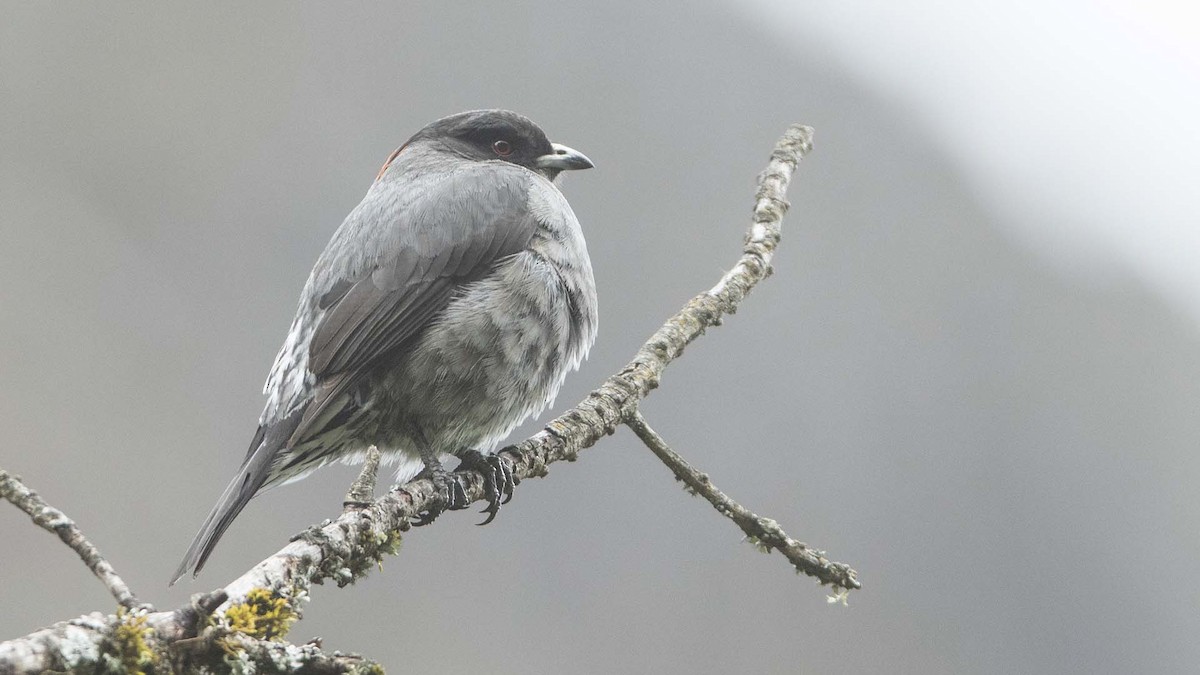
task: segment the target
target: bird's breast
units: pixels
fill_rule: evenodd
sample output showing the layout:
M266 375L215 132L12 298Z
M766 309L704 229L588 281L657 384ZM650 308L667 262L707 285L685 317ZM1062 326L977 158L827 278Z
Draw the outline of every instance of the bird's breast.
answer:
M579 297L579 284L569 278L577 271L563 269L544 252L531 248L500 261L490 274L461 288L401 361L391 376L404 386L384 387L396 394L388 407L400 428L407 423L418 423L436 447L458 449L469 447L491 449L525 418L540 412L553 401L568 371L576 367L591 343L591 323L587 322L587 335L581 333L581 309L586 316L586 305L595 301Z

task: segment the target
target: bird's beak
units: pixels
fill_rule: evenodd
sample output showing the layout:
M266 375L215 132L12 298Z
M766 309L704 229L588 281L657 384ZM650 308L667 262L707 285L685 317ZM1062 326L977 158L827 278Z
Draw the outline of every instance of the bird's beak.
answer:
M555 171L588 169L594 167L592 161L582 153L564 145L553 143L551 145L553 152L536 158L535 165L541 169L549 169Z

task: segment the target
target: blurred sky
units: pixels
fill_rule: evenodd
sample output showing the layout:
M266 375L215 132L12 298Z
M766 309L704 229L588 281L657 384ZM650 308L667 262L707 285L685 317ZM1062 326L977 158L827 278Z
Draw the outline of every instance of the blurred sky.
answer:
M254 500L225 537L198 581L164 585L195 531L244 454L263 402L260 389L313 261L391 151L429 120L464 109L505 106L531 115L554 139L586 152L598 168L567 177L563 188L586 231L601 299L601 334L588 362L567 383L554 410L562 410L624 364L660 321L732 265L749 219L755 177L787 123L814 125L817 148L797 173L774 273L726 324L690 347L642 409L657 430L734 498L859 570L865 585L845 608L826 605L822 590L741 541L739 530L684 493L632 435L621 431L542 480L526 481L493 525L477 529L470 514L454 514L406 537L402 553L352 589L319 588L291 637L373 655L395 672L588 673L1069 673L1190 672L1200 660L1200 491L1200 281L1197 277L1197 10L1170 3L890 3L562 1L354 3L0 3L0 462L76 519L141 597L165 608L226 582L310 524L336 514L354 470L336 466ZM11 509L0 508L0 637L113 605L63 545Z
M730 3L771 33L783 47L818 44L821 51L915 118L954 165L977 198L1056 267L1109 284L1115 268L1132 270L1200 324L1200 192L1196 188L1200 165L1200 4L1169 0L1143 2L1068 0L895 3L861 0L832 3L807 3L788 0L752 0Z

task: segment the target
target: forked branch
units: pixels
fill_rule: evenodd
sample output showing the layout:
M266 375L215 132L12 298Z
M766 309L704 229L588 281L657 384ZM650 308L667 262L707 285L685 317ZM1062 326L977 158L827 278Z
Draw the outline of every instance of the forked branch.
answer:
M628 365L606 380L575 407L555 419L533 437L499 452L518 478L544 477L553 462L574 460L580 452L626 423L661 456L669 458L674 471L732 518L760 543L780 551L801 571L834 588L837 598L861 585L853 568L826 560L823 555L788 537L775 523L740 508L674 455L638 414L638 402L657 387L664 369L684 352L685 347L732 312L755 285L770 274L772 256L779 241L781 221L788 207L785 193L795 168L812 147L812 128L794 124L777 143L766 170L760 175L753 218L739 259L713 288L693 298L642 345ZM402 533L409 529L409 521L441 497L430 480L414 480L371 502L375 468L368 465L347 498L342 516L299 534L292 542L221 589L195 597L188 606L166 612L136 611L134 620L146 629L148 644L165 659L213 657L195 650L240 649L235 642L207 639L213 624L227 626L231 606L243 613L247 596L283 600L288 611L297 612L311 585L331 580L343 586L368 573L385 555L396 551ZM117 627L129 624L129 618L93 614L0 644L0 675L92 667L101 661ZM313 645L293 651L303 656L291 664L303 668L306 658L319 659L328 672L355 669L368 662L328 659ZM105 562L98 573L124 607L137 606L137 601ZM484 475L471 469L457 473L470 502L485 500Z

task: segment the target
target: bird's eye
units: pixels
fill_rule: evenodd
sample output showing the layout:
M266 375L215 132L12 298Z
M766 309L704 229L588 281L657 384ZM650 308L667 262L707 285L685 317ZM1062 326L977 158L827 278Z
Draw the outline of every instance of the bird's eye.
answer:
M497 140L492 145L494 152L499 156L506 157L512 154L512 147L510 143L504 140Z

